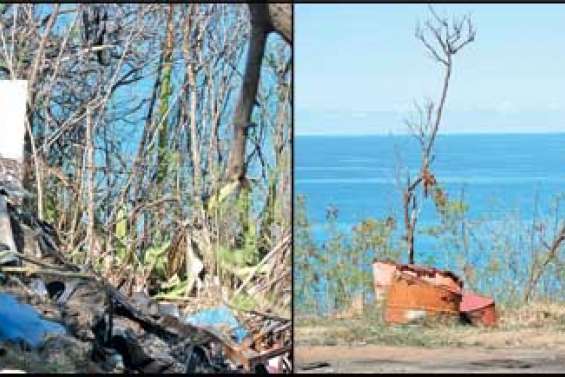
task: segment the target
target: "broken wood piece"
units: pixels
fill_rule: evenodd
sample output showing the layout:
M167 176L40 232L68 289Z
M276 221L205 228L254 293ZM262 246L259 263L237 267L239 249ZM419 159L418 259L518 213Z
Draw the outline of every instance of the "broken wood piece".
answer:
M96 277L90 274L86 273L76 272L57 270L45 269L41 269L29 267L18 267L4 266L0 266L0 272L5 272L22 273L30 275L52 275L71 278L96 279Z
M16 252L10 251L0 252L0 261L4 255L8 256L9 255L13 256L14 258L21 259L28 262L48 269L53 270L69 272L68 269L41 261L40 259L36 258L23 254Z

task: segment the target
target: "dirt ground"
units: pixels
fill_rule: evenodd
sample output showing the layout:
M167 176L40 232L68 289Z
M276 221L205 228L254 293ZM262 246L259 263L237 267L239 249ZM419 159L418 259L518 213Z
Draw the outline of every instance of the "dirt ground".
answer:
M540 305L516 311L502 312L497 328L492 329L463 325L437 326L388 326L374 318L364 318L335 320L297 321L295 329L295 372L300 373L516 373L565 373L565 308L561 305Z
M301 373L313 372L320 373L475 373L563 373L565 369L565 347L546 349L524 348L513 347L488 349L479 347L459 348L445 347L429 349L421 347L413 347L367 345L363 346L330 346L296 347L295 354L296 372Z

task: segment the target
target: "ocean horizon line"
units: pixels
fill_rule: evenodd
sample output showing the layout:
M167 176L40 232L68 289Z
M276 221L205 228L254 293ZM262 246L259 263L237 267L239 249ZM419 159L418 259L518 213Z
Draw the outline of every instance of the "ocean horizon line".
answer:
M462 132L438 132L437 136L457 136L466 135L470 136L495 135L505 136L506 135L510 136L515 135L556 135L563 136L565 135L565 131L550 131L546 132L534 131L523 131L501 132L496 132L470 131L468 132L464 131ZM357 137L374 136L413 136L413 134L409 132L398 132L380 133L376 132L372 133L311 133L295 132L294 136L297 137Z

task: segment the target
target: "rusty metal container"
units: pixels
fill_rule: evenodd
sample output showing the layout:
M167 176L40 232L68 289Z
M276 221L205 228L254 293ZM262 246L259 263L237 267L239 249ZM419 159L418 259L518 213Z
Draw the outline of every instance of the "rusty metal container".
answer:
M373 275L374 283L375 299L377 302L381 302L385 299L393 277L397 270L397 264L393 262L389 261L375 261L373 264Z
M397 272L393 277L387 296L384 317L385 322L399 324L404 324L431 317L443 317L454 320L459 318L459 312L462 296L460 291L444 285L437 285L429 281L423 279L411 273Z
M497 319L494 300L491 298L482 296L469 292L465 292L462 297L460 308L461 313L468 321L474 325L491 327L496 325Z
M385 299L393 278L398 271L426 281L434 285L447 287L452 290L459 292L462 291L463 284L462 280L450 271L439 270L431 267L420 266L412 264L400 264L390 261L380 261L376 260L373 264L373 273L375 296L376 302L381 302Z
M451 272L446 270L439 270L435 268L415 265L412 264L398 265L398 271L413 276L437 286L443 286L460 293L462 292L463 284L462 280L457 276Z

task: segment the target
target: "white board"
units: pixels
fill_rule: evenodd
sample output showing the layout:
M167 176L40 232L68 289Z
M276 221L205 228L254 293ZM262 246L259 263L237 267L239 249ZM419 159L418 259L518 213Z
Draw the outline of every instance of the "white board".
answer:
M27 93L27 80L0 80L0 156L4 158L10 158L22 162L23 160L24 144L25 124Z

